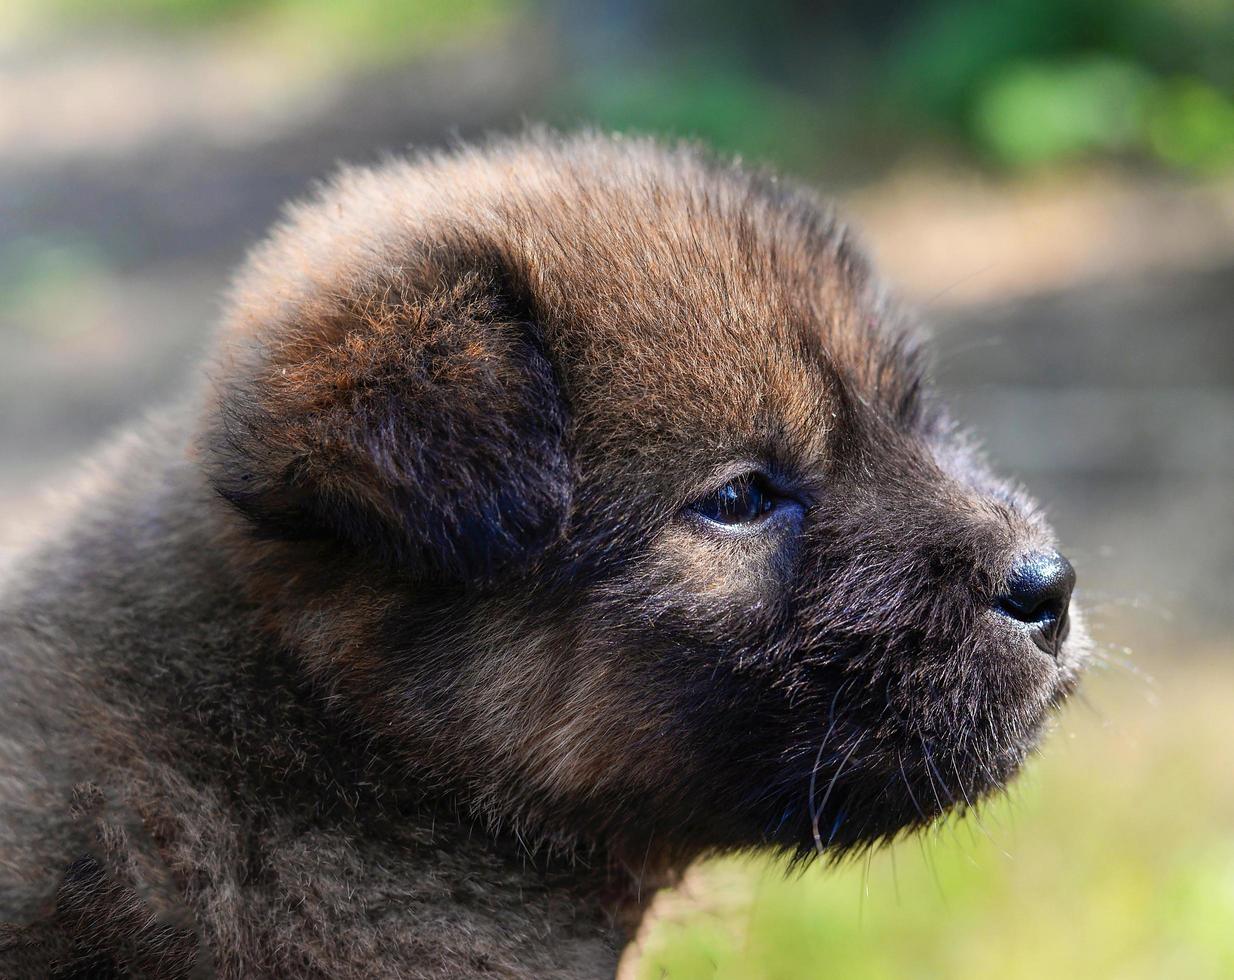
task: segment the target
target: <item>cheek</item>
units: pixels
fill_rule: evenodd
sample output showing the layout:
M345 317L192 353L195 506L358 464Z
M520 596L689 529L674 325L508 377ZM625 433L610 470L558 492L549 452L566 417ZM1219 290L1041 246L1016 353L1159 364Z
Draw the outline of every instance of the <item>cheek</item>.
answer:
M658 784L674 766L675 747L665 734L673 732L673 705L656 700L655 688L641 672L637 658L611 644L598 624L549 628L494 619L467 641L471 652L458 686L459 715L452 726L475 751L472 773L512 779L519 785L510 792L543 795L563 802L587 800L599 794L638 792ZM595 618L581 612L578 622L588 624Z
M657 588L668 597L676 597L681 606L699 606L721 612L761 606L780 600L790 589L797 556L797 538L786 528L771 528L760 531L727 533L702 531L685 523L677 523L664 532L652 546L649 567L658 584Z

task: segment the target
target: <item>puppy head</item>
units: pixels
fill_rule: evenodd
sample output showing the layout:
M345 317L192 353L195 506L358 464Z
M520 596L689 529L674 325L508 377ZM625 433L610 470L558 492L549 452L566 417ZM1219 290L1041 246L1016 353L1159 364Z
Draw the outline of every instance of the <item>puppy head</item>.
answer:
M255 253L236 288L203 437L208 476L229 507L248 588L345 718L378 734L405 761L410 775L546 841L594 843L639 857L650 848L683 859L702 851L767 844L806 853L878 842L1001 787L1031 750L1050 709L1075 685L1083 643L1065 635L1071 571L1027 498L993 477L928 389L918 344L880 294L844 232L812 198L771 179L645 142L539 138L342 175Z

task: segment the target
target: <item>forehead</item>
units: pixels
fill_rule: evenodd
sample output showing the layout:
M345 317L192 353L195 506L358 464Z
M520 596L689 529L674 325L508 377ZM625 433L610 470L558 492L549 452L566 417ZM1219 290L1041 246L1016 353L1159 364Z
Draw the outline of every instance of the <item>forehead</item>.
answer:
M359 276L359 269L339 266L339 236L350 245L341 252L353 265L372 266L374 254L392 255L397 273L434 282L434 249L498 261L542 330L582 438L715 456L757 452L769 445L815 455L838 406L837 389L846 384L862 406L890 406L917 382L860 253L826 207L794 187L680 149L586 137L563 141L546 138L352 174L322 207L297 216L301 224L327 223L331 233L299 237L323 243L320 256L300 246L292 257L299 265L320 266L331 284Z
M544 325L581 431L601 438L668 446L679 452L757 456L769 448L807 457L820 456L829 422L839 412L838 385L852 385L876 401L900 374L899 358L886 356L896 346L865 266L842 228L813 199L741 173L669 156L646 167L610 166L603 179L571 170L521 200L505 199L503 221L528 275L538 320Z

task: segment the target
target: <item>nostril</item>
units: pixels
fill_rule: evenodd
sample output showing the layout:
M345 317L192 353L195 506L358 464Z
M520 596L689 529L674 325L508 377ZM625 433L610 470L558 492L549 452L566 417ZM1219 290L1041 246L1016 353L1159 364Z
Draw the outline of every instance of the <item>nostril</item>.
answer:
M1057 551L1032 553L1022 559L1013 569L1007 584L1006 592L996 600L996 607L1009 617L1039 628L1052 647L1057 645L1065 626L1070 598L1075 582L1075 572L1069 561Z

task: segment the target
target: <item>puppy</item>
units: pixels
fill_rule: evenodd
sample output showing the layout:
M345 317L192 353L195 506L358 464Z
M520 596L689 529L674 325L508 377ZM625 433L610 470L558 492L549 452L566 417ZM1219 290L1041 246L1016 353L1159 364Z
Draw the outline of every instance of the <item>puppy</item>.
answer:
M1081 669L1084 645L1068 609L1074 574L1030 500L992 474L931 392L919 343L881 291L843 227L805 191L693 152L638 140L536 136L340 174L257 248L235 284L208 383L111 446L54 535L20 561L0 603L0 921L0 972L6 976L589 977L611 974L626 934L653 888L700 855L759 847L806 859L876 845L997 790L1016 772Z

